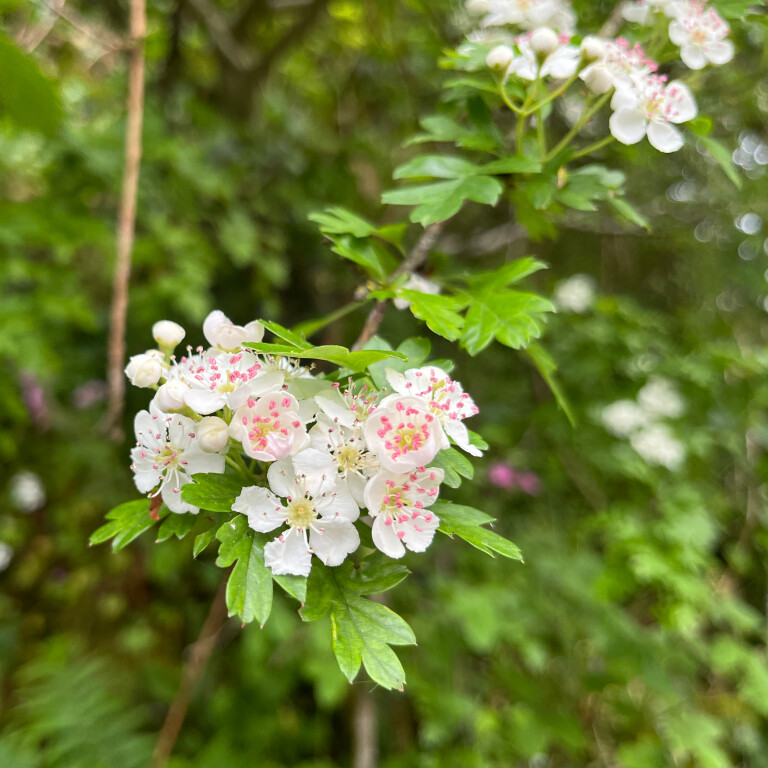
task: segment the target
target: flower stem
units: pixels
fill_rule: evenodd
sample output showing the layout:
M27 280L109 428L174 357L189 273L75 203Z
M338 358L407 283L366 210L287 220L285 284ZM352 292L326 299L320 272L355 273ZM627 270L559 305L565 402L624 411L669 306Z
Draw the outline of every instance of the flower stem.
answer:
M518 115L523 114L523 110L515 105L509 97L506 91L503 79L499 81L499 92L501 97L503 101L507 107Z
M558 97L572 85L578 77L578 73L576 73L555 90L551 92L540 102L534 105L527 110L524 110L524 114L529 115L538 111Z
M563 138L551 151L545 159L549 161L565 148L578 133L601 108L607 102L611 95L611 90L603 95L590 106L585 105L585 109L577 122L567 134Z
M616 140L614 136L610 135L576 152L571 158L571 160L579 158L592 153Z
M227 465L228 465L248 480L252 482L254 478L245 465L243 460L239 453L235 453L231 455L229 454L224 457ZM233 455L239 459L239 462L232 458Z

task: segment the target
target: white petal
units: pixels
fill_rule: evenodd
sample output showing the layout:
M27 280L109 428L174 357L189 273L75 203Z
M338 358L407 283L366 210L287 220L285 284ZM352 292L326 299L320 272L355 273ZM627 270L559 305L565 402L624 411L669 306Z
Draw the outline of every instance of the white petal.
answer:
M683 24L678 20L673 20L669 25L668 31L669 37L672 43L677 46L681 46L685 45L689 38L688 32Z
M284 382L284 373L275 371L271 371L256 377L227 395L226 400L228 407L235 410L246 404L248 398L257 398L262 396L267 393L280 390Z
M668 85L665 91L665 107L666 111L665 116L666 120L673 123L683 123L695 118L698 112L695 100L691 92L687 86L679 81L672 81Z
M685 65L694 70L699 70L705 67L707 63L703 48L700 44L687 43L681 47L680 56Z
M621 109L628 108L635 109L639 103L639 99L636 93L627 86L619 84L613 94L611 100L610 106L613 111L617 111Z
M265 563L275 575L291 575L308 576L311 569L311 553L305 542L304 535L292 528L281 536L265 545L264 550Z
M224 456L220 454L210 453L200 450L195 449L190 451L185 451L183 455L183 460L189 462L184 467L186 472L190 475L198 473L223 473L225 468L225 460Z
M457 419L452 419L448 418L442 422L443 427L447 435L463 450L475 457L480 457L483 455L482 451L470 443L468 431L463 422Z
M646 133L647 122L643 114L640 110L628 108L621 108L612 115L609 122L610 132L617 140L624 144L629 145L636 144L643 138Z
M159 472L151 469L135 471L134 477L134 481L138 491L142 493L148 493L154 489L159 483Z
M187 475L181 475L179 482L180 486L174 486L172 482L165 482L162 487L161 493L163 501L171 512L179 514L184 513L191 513L196 514L199 512L199 508L183 501L180 487L193 481Z
M272 531L286 521L286 511L277 497L265 488L254 486L243 489L232 506L232 511L247 515L249 525L252 529L261 532Z
M214 310L205 318L203 325L203 334L210 345L216 346L214 333L216 328L222 325L231 325L231 322L227 316L220 310Z
M366 477L356 472L348 472L346 478L347 487L351 495L358 507L364 507L364 491L368 481Z
M356 417L343 400L337 390L333 395L323 396L319 395L314 398L321 410L331 419L347 427L352 427L356 421Z
M291 498L295 496L297 492L297 486L294 468L290 458L285 458L271 464L267 472L267 478L271 489L279 496L285 498Z
M337 474L336 466L331 455L326 450L320 450L310 447L293 456L293 461L296 472L300 475L321 475L332 476Z
M648 139L652 146L664 153L669 153L677 151L684 145L684 141L680 131L667 122L657 121L652 121L648 128Z
M315 502L316 508L321 517L330 519L337 518L345 519L351 521L357 520L359 516L359 507L347 490L343 483L336 486L332 493L328 493L323 497L316 495L313 498Z
M721 41L714 41L706 43L704 47L706 57L712 64L721 65L727 63L734 57L734 44L729 40L723 40Z
M310 547L325 565L332 566L339 566L346 557L357 549L360 543L360 538L358 532L353 524L346 520L340 518L336 519L323 519L316 522L310 531L309 538Z
M439 520L437 516L428 512L426 515L413 518L401 527L405 534L403 541L406 547L414 552L422 552L426 550L433 540L436 531L439 525Z
M209 415L222 408L226 405L226 399L217 392L208 390L194 389L189 389L184 395L184 403L194 411L202 415Z
M407 387L407 380L403 373L397 371L391 368L387 368L385 372L387 381L394 392L404 395L409 394L409 387Z
M395 533L393 525L385 525L385 516L380 516L375 518L372 528L372 535L373 541L376 547L385 554L395 559L402 558L405 554L405 548L402 542Z
M259 321L252 321L245 325L244 328L246 332L248 342L258 343L262 341L265 330L264 326Z
M638 23L643 25L647 24L652 10L646 5L638 3L630 3L622 6L622 14L627 21Z

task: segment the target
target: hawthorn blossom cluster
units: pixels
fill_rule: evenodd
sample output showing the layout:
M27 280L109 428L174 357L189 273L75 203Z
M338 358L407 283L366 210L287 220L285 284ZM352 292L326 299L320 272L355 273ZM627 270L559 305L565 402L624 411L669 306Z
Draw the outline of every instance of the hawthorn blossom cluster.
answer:
M609 129L614 138L626 145L636 144L646 137L653 147L664 153L678 151L685 144L677 125L690 121L698 115L696 103L687 85L659 73L659 63L649 56L640 43L631 43L624 37L605 39L589 35L579 39L575 29L575 15L565 0L467 0L467 10L481 14L482 40L499 42L487 55L486 66L501 73L503 84L512 77L527 81L575 81L580 78L593 98L612 92ZM625 20L648 25L659 13L670 19L668 30L669 40L678 47L681 60L688 68L696 70L730 61L734 54L734 46L728 38L729 26L705 0L638 0L624 7ZM513 37L504 29L508 26L516 27L519 33Z
M601 418L604 427L616 437L629 439L631 446L649 464L664 466L673 471L681 466L686 456L685 446L677 439L666 421L679 418L686 412L686 403L671 380L661 377L653 377L639 390L636 400L619 400L602 409Z
M173 351L185 336L184 328L165 320L152 328L159 348L131 358L125 372L134 385L156 390L148 408L135 415L136 444L131 453L135 484L140 492L162 499L171 512L196 514L200 509L184 500L182 490L199 473L235 472L254 481L242 489L231 511L245 515L253 531L277 534L264 548L265 563L275 575L309 575L313 555L329 566L339 565L361 545L358 525L370 525L373 544L391 558L401 558L407 550L422 552L430 545L440 520L430 509L438 497L445 471L435 464L439 453L453 444L475 457L483 454L473 445L463 420L479 412L470 395L442 369L430 365L403 371L387 368L386 385L378 391L370 380L342 383L316 375L293 360L260 355L246 345L262 340L265 329L258 321L239 327L217 310L207 317L202 328L209 347L190 348L178 358Z

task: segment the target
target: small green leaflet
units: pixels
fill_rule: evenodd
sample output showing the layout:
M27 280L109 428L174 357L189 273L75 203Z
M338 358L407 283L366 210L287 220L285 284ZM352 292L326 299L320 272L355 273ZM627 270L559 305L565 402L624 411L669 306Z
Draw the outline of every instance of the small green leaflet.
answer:
M183 501L212 512L230 512L232 505L240 494L243 488L249 483L239 475L215 473L199 473L193 475L194 483L187 483L181 487Z
M468 300L446 295L433 295L422 293L418 291L401 289L397 293L398 297L403 298L410 302L410 311L416 318L425 322L428 328L438 335L452 341L459 338L464 324L464 319L459 313L467 306Z
M632 206L626 199L619 197L610 197L608 201L622 218L636 225L645 229L646 231L651 232L651 228L650 221Z
M493 151L503 142L497 130L490 127L466 126L459 123L447 115L433 115L422 119L420 123L425 132L412 137L405 143L409 145L429 142L444 143L453 143L463 148L484 151Z
M122 549L144 532L155 525L159 520L169 514L168 508L164 504L160 508L157 519L150 518L149 499L144 498L122 503L107 513L106 518L109 522L97 529L91 536L89 541L90 545L100 544L112 538L112 547L115 552Z
M443 469L445 474L444 483L450 487L457 488L461 485L462 477L472 480L474 473L474 468L472 464L464 455L454 448L440 451L430 465L430 467L437 467Z
M698 135L697 139L704 147L710 155L717 163L732 183L739 189L742 187L742 180L733 163L731 151L719 141L708 135Z
M248 522L245 516L239 515L224 524L217 530L216 535L221 544L216 564L220 567L225 568L235 564L229 576L226 589L226 602L229 616L236 615L245 623L249 623L256 619L262 627L271 613L273 591L272 572L264 565L263 543L258 535L248 527Z
M340 367L347 368L357 372L363 372L373 363L392 357L404 359L403 355L394 351L386 351L362 350L352 352L343 346L335 345L326 345L302 349L287 345L264 343L247 343L243 345L259 352L300 359L310 359L323 360L334 363Z
M183 539L193 528L197 520L196 515L188 514L169 514L162 522L158 531L156 543L166 541L174 536L178 539Z
M493 531L481 526L493 522L493 518L473 508L446 502L437 502L430 508L440 520L439 530L449 536L457 535L476 548L492 556L496 553L508 558L523 562L522 555L518 547L508 540Z
M399 660L389 646L415 644L415 635L404 620L388 608L361 596L369 592L349 573L350 565L330 569L315 560L307 584L306 600L300 612L304 621L315 621L330 613L333 649L340 668L350 682L354 680L362 663L372 679L384 688L402 690L405 683L405 673ZM384 581L389 584L393 579L391 573ZM394 574L398 581L400 574Z
M309 219L319 225L321 233L328 235L348 234L358 238L366 238L376 232L376 227L368 221L341 207L330 207L321 212L313 212L308 215Z
M535 366L553 394L558 405L565 415L572 426L576 426L575 418L571 407L560 384L555 375L557 368L555 361L551 356L544 348L537 344L531 344L525 351Z

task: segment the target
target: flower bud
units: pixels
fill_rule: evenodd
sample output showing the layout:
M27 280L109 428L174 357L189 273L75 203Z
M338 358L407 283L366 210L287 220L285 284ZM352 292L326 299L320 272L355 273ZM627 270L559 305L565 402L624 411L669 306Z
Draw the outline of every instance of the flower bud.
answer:
M605 66L598 65L592 65L583 72L581 76L590 92L596 95L600 95L608 92L614 85L614 78Z
M504 45L499 45L492 49L486 58L486 65L490 68L496 70L506 70L515 56L514 52L511 47Z
M182 410L185 406L184 397L189 388L185 383L175 379L166 382L159 387L155 396L154 400L158 408L165 413Z
M205 451L211 453L217 453L223 450L226 446L228 442L228 426L226 422L220 418L215 416L206 416L197 424L196 431L200 447Z
M588 36L583 39L580 48L583 59L587 62L593 62L601 60L604 58L606 51L605 42L594 36Z
M208 342L213 346L226 351L236 351L246 342L260 342L264 334L264 326L257 321L253 321L245 326L236 326L221 310L215 310L208 315L203 324L203 333Z
M532 34L530 40L530 46L532 51L539 56L543 58L547 57L557 49L559 45L558 35L553 30L546 27L542 27L535 30Z
M152 335L156 342L162 347L173 349L185 338L185 329L173 321L166 320L162 320L155 323L152 328Z
M125 369L125 374L134 386L145 388L150 387L157 384L163 374L163 368L162 364L163 358L162 354L156 350L151 350L145 353L137 355L131 357L128 364Z

